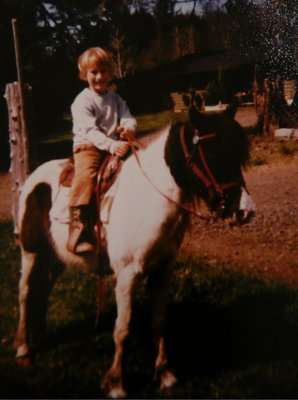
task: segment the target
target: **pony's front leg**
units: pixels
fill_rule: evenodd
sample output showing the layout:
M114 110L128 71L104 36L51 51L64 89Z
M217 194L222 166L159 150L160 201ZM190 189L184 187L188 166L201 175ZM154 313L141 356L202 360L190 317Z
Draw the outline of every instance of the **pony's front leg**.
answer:
M123 385L122 374L122 367L123 349L125 340L128 335L132 309L132 295L135 284L138 277L138 273L136 273L134 266L131 264L120 270L117 277L115 290L117 309L117 316L115 324L114 333L115 352L112 366L106 374L102 384L103 389L107 390L107 396L111 398L122 398L126 397L126 392Z
M162 269L157 270L154 274L149 277L148 284L148 288L151 293L153 301L153 329L155 338L155 342L157 350L157 355L155 363L154 379L158 383L161 390L167 390L173 387L177 382L175 375L170 371L166 352L164 335L166 310L168 301L168 293L170 280L172 269L172 264L164 265Z

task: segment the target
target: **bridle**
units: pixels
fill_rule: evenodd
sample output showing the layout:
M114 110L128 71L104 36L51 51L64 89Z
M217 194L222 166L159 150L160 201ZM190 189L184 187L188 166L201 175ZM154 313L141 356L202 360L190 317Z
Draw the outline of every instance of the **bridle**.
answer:
M220 199L220 207L223 212L226 208L226 200L224 190L229 188L242 186L243 182L239 181L218 184L210 170L201 145L201 141L216 137L216 133L212 133L203 135L199 135L198 129L193 129L193 140L194 148L190 154L185 141L185 129L183 124L179 130L180 142L186 159L187 167L187 172L196 176L201 180L208 191L209 195L208 207L210 206L216 194L218 194ZM174 200L161 191L152 181L142 167L141 163L134 145L134 138L130 135L126 137L129 144L133 155L142 173L147 180L155 189L158 193L176 206L201 219L207 221L211 218L202 214ZM198 150L203 166L204 164L205 174L202 170L193 160L195 153Z
M191 152L188 150L185 139L185 129L184 125L181 125L179 133L180 141L186 161L186 171L191 178L194 176L202 182L208 194L208 206L211 206L216 196L217 197L219 206L217 208L220 210L224 211L226 207L226 198L224 191L227 189L235 187L239 187L243 185L243 180L222 183L218 183L213 174L207 162L202 144L206 140L213 139L218 135L215 133L211 133L200 135L198 129L193 129L192 132L193 133L192 142L194 146ZM202 164L201 168L194 160L196 154L198 154Z

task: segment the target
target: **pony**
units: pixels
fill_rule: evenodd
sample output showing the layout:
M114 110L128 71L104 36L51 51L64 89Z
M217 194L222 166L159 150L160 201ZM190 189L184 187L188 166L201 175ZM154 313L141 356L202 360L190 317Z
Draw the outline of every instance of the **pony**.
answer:
M249 142L242 128L234 119L235 111L228 110L219 115L206 115L193 106L189 110L190 119L136 138L132 153L123 163L121 171L112 187L117 186L115 198L110 206L107 221L103 222L102 237L105 242L109 263L115 277L115 292L117 312L113 335L115 348L112 364L105 376L102 384L110 398L122 398L126 396L123 380L122 365L124 343L129 333L134 290L141 279L148 277L148 286L154 301L152 326L155 334L156 352L154 375L162 390L176 385L177 379L168 365L164 335L167 295L173 266L193 211L192 203L195 198L202 199L208 207L211 215L241 224L248 222L254 211L254 202L246 190L242 170L249 158ZM40 335L45 331L48 296L60 272L66 267L96 272L100 256L97 251L87 255L76 255L67 251L66 246L68 231L67 212L58 216L57 210L67 210L67 196L62 196L63 191L70 190L59 186L59 177L68 160L63 159L49 161L39 166L27 179L22 189L18 219L21 254L21 275L19 285L19 321L15 342L17 362L27 364Z

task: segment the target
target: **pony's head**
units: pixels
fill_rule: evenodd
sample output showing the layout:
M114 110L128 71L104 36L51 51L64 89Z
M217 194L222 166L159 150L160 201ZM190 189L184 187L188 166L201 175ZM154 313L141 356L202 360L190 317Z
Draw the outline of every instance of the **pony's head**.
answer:
M249 160L249 141L243 129L234 119L236 108L232 107L224 112L217 114L207 114L200 111L196 105L192 104L189 111L190 119L186 124L180 123L173 127L168 139L166 150L166 159L172 173L178 185L189 193L195 193L204 199L209 209L220 217L225 218L233 217L240 223L246 222L253 213L254 204L246 191L242 172L242 168Z

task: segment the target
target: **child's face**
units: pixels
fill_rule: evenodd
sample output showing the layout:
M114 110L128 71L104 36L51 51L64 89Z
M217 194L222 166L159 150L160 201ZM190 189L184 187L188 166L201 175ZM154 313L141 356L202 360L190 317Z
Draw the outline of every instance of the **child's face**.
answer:
M97 93L103 94L103 93L107 92L109 84L112 78L112 75L109 67L104 65L96 64L92 64L88 66L86 76L90 89Z

